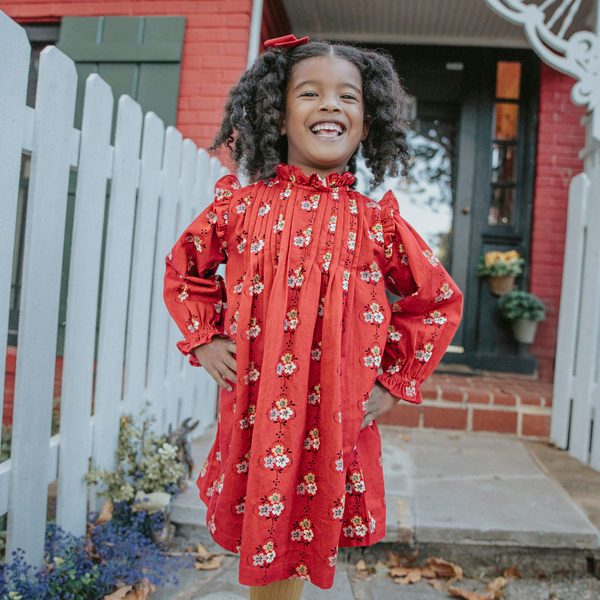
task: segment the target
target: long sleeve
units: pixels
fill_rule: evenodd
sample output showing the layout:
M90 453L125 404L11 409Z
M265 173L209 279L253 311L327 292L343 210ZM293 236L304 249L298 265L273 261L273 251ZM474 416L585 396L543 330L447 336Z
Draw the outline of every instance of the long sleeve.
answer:
M184 232L166 258L166 270L164 282L164 299L169 312L182 333L185 339L177 344L180 351L190 357L190 364L200 366L192 350L199 345L210 342L213 336L223 333L222 313L226 300L226 289L222 277L216 274L217 266L227 261L227 245L226 236L229 205L234 191L240 187L237 178L228 174L216 183L214 202L201 213Z
M391 191L386 193L380 204L382 208L382 221L387 263L384 272L386 288L401 299L392 304L392 313L382 365L383 373L378 376L378 381L397 397L413 403L422 403L420 385L433 371L443 356L459 325L462 313L462 294L434 254L409 224L401 218L396 198Z

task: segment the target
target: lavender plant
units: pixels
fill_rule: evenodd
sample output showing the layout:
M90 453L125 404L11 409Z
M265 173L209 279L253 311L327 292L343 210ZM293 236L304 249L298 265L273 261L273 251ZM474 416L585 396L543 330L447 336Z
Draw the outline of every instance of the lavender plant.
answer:
M154 544L144 532L149 522L144 512L133 513L130 508L121 506L121 512L117 511L115 519L101 525L91 526L88 536L77 538L53 525L47 527L45 549L46 563L42 569L37 571L26 563L23 551L18 550L13 553L11 563L0 565L0 599L5 600L97 600L114 591L117 585L138 585L146 579L153 585L163 585L169 582L177 583L177 570L182 563L177 559L167 556L164 549ZM155 528L163 527L159 513L150 520Z

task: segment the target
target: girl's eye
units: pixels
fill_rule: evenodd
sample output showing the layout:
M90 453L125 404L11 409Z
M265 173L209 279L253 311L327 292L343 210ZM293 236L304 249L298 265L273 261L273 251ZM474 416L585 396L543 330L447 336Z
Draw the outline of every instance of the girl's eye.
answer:
M305 96L312 97L316 97L317 94L313 92L303 92L301 95L301 97Z
M342 98L347 99L357 100L357 98L351 94L346 94L342 96Z

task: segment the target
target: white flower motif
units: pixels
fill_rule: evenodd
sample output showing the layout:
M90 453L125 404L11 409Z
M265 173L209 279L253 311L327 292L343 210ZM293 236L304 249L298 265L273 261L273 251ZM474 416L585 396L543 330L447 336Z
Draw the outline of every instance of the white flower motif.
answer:
M340 506L341 507L334 507L332 510L332 515L334 519L342 519L344 511L344 508Z
M275 503L277 504L272 505L271 509L273 514L276 516L280 515L284 509L284 507L283 503Z
M245 246L247 240L244 238L242 238L242 240L238 246L237 245L238 253L240 253L240 254L244 252Z
M322 351L318 348L311 351L311 359L317 361L317 362L320 361L322 355Z
M251 244L251 253L255 253L256 254L261 250L263 249L264 245L264 240L261 239L256 242Z
M237 505L235 506L237 514L241 514L245 512L245 503L241 503L243 504Z
M271 511L271 507L269 504L259 505L259 516L264 516L268 517L270 515Z
M419 351L418 350L415 354L415 358L420 361L428 362L433 354L431 352Z
M239 294L242 292L243 288L243 284L241 283L240 283L235 286L234 285L233 292L235 294Z
M265 216L270 210L270 205L267 204L259 208L258 213L259 216Z
M335 461L336 472L337 471L342 472L343 470L343 459L339 459Z
M291 537L292 541L298 541L300 540L302 536L302 532L300 529L296 529L291 531Z
M256 566L261 566L264 564L265 560L265 555L262 553L253 556L253 564Z
M264 461L265 467L270 468L271 468L274 466L275 462L275 457L270 455L266 457L265 456Z
M354 533L353 529L355 529L351 526L350 526L343 528L344 537L353 537L353 533Z
M297 489L297 494L303 495L306 491L306 485L303 481L302 483L298 484Z
M364 537L367 533L367 528L364 524L358 526L354 528L355 535L358 537Z
M275 463L278 468L284 468L290 461L289 457L286 455L280 455L282 456L277 456L275 459Z
M239 474L248 472L248 468L249 464L248 461L244 461L236 465L237 471Z
M331 567L335 567L337 559L337 553L335 556L329 557L329 566Z

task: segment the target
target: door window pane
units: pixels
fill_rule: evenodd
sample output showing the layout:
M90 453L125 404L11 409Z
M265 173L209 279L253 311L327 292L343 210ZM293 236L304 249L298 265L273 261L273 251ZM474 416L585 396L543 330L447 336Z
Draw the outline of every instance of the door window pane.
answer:
M503 103L501 102L496 104L494 134L494 138L497 140L516 140L518 127L518 114L519 108L518 104L512 103Z
M509 145L494 143L492 151L492 183L506 183L515 181L515 161L516 149L514 145Z
M488 216L488 225L510 225L512 221L514 201L514 193L515 191L513 187L497 187L492 189L492 197L490 209Z
M496 98L518 100L520 96L521 64L518 62L508 62L500 61L497 65L496 94Z

